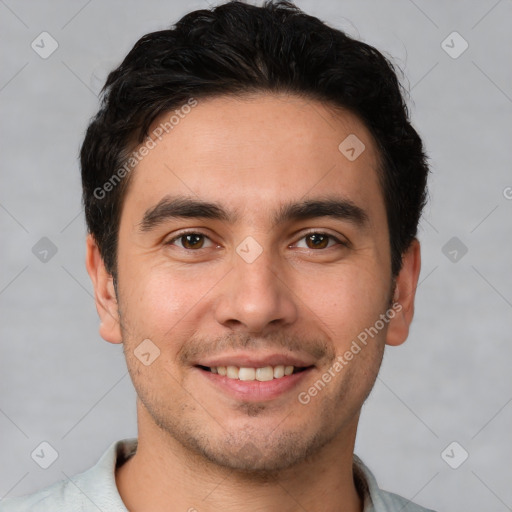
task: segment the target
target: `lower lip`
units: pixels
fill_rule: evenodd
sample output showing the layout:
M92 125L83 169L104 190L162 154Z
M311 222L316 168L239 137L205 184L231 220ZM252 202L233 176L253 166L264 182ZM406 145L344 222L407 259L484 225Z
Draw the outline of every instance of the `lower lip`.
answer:
M258 381L242 381L238 379L233 379L206 371L199 368L196 368L202 375L223 392L240 401L251 401L258 402L271 400L277 398L296 387L309 375L313 368L312 367L298 373L264 382Z

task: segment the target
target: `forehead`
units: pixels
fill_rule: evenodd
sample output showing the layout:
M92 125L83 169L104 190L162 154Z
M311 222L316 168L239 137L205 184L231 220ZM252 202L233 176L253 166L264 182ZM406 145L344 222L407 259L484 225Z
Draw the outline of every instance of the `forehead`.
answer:
M156 120L150 130L150 135L155 141L155 145L135 168L125 202L125 208L140 210L158 202L166 195L196 196L209 200L223 203L237 212L259 215L281 203L336 193L353 201L383 208L378 176L378 156L375 144L368 130L356 116L347 111L337 110L319 101L281 94L256 94L240 98L218 97L198 101L197 106L183 111L173 119L172 130L167 123L173 113L167 113ZM155 130L167 125L168 131L155 138Z

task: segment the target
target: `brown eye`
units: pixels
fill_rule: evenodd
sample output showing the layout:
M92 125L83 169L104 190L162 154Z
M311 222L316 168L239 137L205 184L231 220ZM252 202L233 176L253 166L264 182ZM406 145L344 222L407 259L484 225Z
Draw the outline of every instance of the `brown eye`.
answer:
M328 249L334 246L347 247L347 243L330 234L323 232L310 232L302 237L296 244L292 244L296 247L304 249L310 249L317 250Z
M197 250L213 246L213 244L209 238L205 235L201 233L193 232L187 232L189 233L184 233L169 241L167 245L176 245L181 248L188 250Z
M317 233L313 233L305 237L307 247L311 249L323 249L327 247L329 242L330 236L328 235Z
M189 234L181 237L183 247L187 249L197 249L201 248L204 244L204 236L200 234Z

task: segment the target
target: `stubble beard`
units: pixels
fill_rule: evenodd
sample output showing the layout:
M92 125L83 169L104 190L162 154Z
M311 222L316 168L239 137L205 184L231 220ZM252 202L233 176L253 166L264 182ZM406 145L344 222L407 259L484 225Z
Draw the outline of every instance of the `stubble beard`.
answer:
M383 356L383 348L369 353L363 368L358 373L349 368L344 369L335 394L320 393L311 412L313 423L317 423L317 427L311 430L311 421L287 429L288 419L294 420L293 411L276 418L274 428L258 431L254 424L258 417L267 414L268 407L264 404L241 403L236 412L248 418L243 427L230 432L218 422L212 406L202 404L184 389L179 403L168 401L169 393L160 393L149 383L133 353L134 344L120 314L120 323L123 336L124 351L130 375L142 407L153 424L157 426L171 449L178 447L187 454L190 460L206 466L225 468L247 478L264 482L275 480L279 474L314 459L338 436L346 434L354 420L356 426L361 406L373 388ZM366 385L357 400L350 399L361 377L365 379ZM179 391L181 385L173 378ZM212 436L212 430L217 433Z

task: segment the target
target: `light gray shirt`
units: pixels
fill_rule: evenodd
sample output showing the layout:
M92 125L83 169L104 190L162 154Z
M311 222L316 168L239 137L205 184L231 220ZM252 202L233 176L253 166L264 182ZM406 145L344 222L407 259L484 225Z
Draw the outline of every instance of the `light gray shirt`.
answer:
M0 512L129 512L120 496L116 486L115 475L116 466L120 466L135 453L137 446L137 438L115 441L102 456L95 466L69 480L63 480L33 494L16 498L11 498L0 501ZM355 480L359 491L364 497L364 512L434 512L413 503L402 497L379 489L374 476L358 457L354 455L354 468Z

